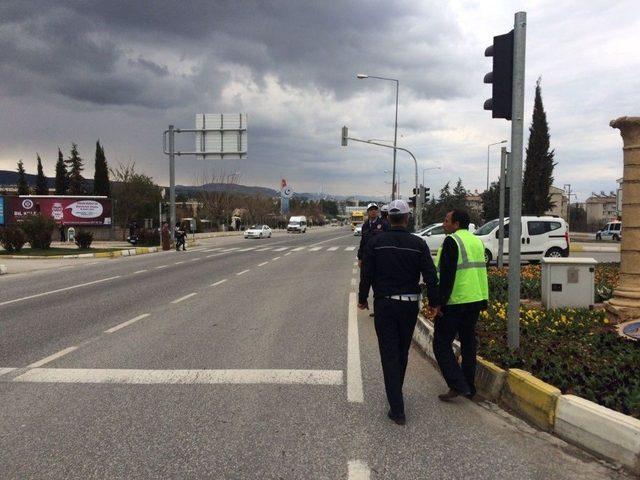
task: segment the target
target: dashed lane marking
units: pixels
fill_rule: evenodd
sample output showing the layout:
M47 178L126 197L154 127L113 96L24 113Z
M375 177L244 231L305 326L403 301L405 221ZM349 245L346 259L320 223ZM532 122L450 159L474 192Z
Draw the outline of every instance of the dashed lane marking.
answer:
M210 285L210 286L214 287L226 282L227 280L228 279L223 279L221 280L216 282Z
M149 270L145 269L141 269L143 270L139 270L132 273L136 274L143 273L143 272L147 272Z
M24 297L16 299L5 301L0 303L0 306L8 305L11 304L31 299L66 291L77 289L83 287L97 284L113 280L122 277L119 275L110 277L81 284L76 285L62 288L45 292Z
M57 359L69 353L70 353L78 348L77 346L73 346L64 349L56 353L44 358L29 365L25 368L36 368L40 367Z
M275 257L271 260L273 261L277 260L281 258L282 257L278 256L276 257Z
M258 267L264 266L265 265L269 263L270 262L266 261L264 262L263 262L259 264L258 263Z
M290 247L278 247L280 248L276 248L272 251L277 252L281 252L285 250Z
M238 250L238 252L244 252L253 250L257 248L258 247L250 247L246 248Z
M198 294L196 293L198 292L193 292L195 293L191 293L182 297L170 302L172 304L176 304L181 302Z
M9 373L17 369L13 368L0 368L0 376L4 375L5 374Z
M356 247L354 246L349 246L351 247L347 247L346 246L345 251L354 251Z
M235 274L238 276L242 275L244 274L250 271L251 270L247 269L245 270L244 270Z
M265 247L261 248L259 248L255 251L257 252L260 252L269 250L273 248L274 247Z
M309 248L309 251L313 252L318 251L322 249L322 247L312 247L314 248Z
M348 480L370 480L370 470L366 462L359 460L352 460L348 462Z
M112 333L116 331L126 327L140 320L149 316L150 316L149 312L144 314L140 315L130 320L124 322L106 330L105 331L104 333Z
M349 295L348 316L348 347L347 370L347 393L348 401L353 402L362 403L364 399L362 377L361 363L359 345L359 339L357 313L357 307L356 294L352 291Z
M307 247L298 247L296 248L295 248L291 251L295 252L304 250Z
M326 250L331 251L335 251L340 247L335 246L334 247L330 247Z
M155 269L162 269L168 267L168 265L163 265L155 267Z

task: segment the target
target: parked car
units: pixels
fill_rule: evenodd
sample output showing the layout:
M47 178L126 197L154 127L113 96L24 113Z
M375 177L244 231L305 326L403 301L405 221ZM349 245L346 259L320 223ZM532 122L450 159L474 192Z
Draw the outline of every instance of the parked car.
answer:
M266 238L270 238L272 235L272 231L269 226L265 225L254 225L244 231L244 239L253 238L259 238L257 239Z
M307 221L306 216L291 216L287 228L287 232L290 233L290 232L305 233L307 228Z
M613 221L608 223L600 230L596 234L596 240L606 240L621 241L622 231L622 221Z
M556 216L522 216L521 259L538 264L543 257L569 257L569 234L567 224L564 219ZM495 219L480 227L475 233L482 241L485 247L485 261L489 263L498 257L498 225L499 221ZM509 219L505 217L505 234L504 249L505 259L508 255Z
M355 226L354 231L354 236L361 236L362 234L362 228L363 224L359 224Z
M431 255L435 256L438 250L442 245L446 236L442 223L435 223L414 234L426 242L430 250ZM476 225L472 223L469 226L469 231L473 233L476 229Z

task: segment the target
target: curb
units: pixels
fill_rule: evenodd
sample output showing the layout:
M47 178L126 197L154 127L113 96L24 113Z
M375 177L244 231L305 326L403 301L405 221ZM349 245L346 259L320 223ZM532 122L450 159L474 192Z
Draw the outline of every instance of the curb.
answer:
M1 265L0 263L0 275L3 275L8 273L7 267L5 265Z
M506 381L499 397L503 403L541 429L548 432L553 431L557 401L561 394L559 389L538 379L528 372L518 369L508 369L506 377Z
M109 252L88 253L80 254L61 255L43 256L37 256L33 255L23 256L14 255L10 256L5 256L2 258L21 260L31 260L35 259L42 260L68 259L91 258L114 258L124 256L132 256L158 252L158 247L138 247L133 249L125 249Z
M506 380L507 371L486 360L481 357L477 357L478 360L475 379L477 391L485 398L493 402L497 403Z
M576 253L580 252L607 253L620 253L620 248L616 246L611 247L607 246L591 246L577 245L571 244L569 248L570 252L574 252Z

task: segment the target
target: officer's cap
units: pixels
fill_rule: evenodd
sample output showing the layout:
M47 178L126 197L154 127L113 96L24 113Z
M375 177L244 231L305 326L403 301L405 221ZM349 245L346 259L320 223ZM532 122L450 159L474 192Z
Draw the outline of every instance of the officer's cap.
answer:
M409 207L406 201L401 199L397 199L399 200L394 200L388 205L389 209L389 215L399 215L408 214L410 211Z
M373 203L369 203L367 207L367 211L368 211L372 209L377 209L379 208L377 204Z
M380 208L381 212L388 212L389 210L389 206L386 204L385 204Z

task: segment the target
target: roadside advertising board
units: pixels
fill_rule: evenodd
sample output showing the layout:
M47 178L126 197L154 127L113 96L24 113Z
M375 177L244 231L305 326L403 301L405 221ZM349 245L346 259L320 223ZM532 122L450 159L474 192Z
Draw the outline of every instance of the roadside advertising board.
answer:
M96 226L111 225L112 219L111 201L104 197L68 196L23 196L19 197L5 197L4 214L6 223L18 223L27 215L38 213L52 217L56 222L71 226Z

